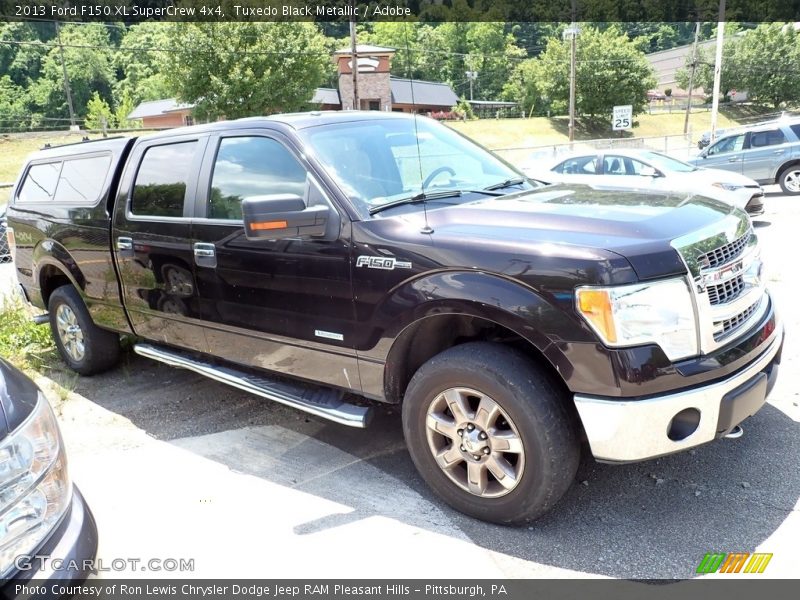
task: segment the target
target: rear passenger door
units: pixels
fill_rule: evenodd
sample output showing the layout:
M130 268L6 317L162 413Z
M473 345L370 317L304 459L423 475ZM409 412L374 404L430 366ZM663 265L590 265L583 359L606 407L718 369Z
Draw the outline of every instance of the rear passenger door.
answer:
M788 155L789 149L786 138L781 129L777 128L766 130L749 132L746 148L743 152L743 174L760 182L766 182L770 180L777 167L783 163Z
M196 217L193 227L194 267L197 286L199 317L204 321L209 348L214 355L238 363L280 372L345 388L361 390L353 342L353 297L350 276L350 223L339 212L293 143L278 132L257 129L235 131L211 138L203 168L203 189L198 191ZM330 233L322 238L301 237L272 240L247 240L243 226L242 199L274 194L292 194L303 198L307 206L325 204L330 208Z
M207 348L202 323L198 317L197 293L193 270L193 253L191 243L191 218L197 186L197 177L207 141L205 136L176 136L168 138L154 139L135 146L123 175L115 208L111 242L122 287L123 301L136 333L144 338L184 348L205 352Z

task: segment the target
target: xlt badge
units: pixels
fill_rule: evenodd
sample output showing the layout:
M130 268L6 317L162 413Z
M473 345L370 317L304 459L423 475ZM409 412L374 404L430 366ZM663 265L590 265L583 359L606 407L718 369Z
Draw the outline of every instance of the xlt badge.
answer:
M356 267L366 267L374 269L393 270L397 268L408 269L412 268L412 262L397 261L394 257L382 257L362 255L358 257Z

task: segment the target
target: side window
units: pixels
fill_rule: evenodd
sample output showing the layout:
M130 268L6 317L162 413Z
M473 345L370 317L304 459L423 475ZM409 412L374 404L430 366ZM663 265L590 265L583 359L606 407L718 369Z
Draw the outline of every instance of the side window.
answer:
M620 156L606 155L604 158L604 174L609 175L626 175L627 173L625 167L625 158Z
M243 199L250 197L277 194L293 194L301 197L305 196L307 174L305 169L288 149L275 140L262 137L243 137L223 138L220 143L213 170L207 217L217 219L234 219L238 220L242 218L241 205Z
M744 144L745 134L733 136L724 139L709 148L708 155L712 155L738 151L742 150Z
M197 145L195 141L149 147L145 152L137 172L131 206L131 212L136 215L176 217L183 217L183 206L192 162Z
M755 149L769 146L782 144L786 141L783 132L779 129L765 131L753 132L750 135L750 148Z
M800 138L800 124L796 124L798 125L791 125L791 129L798 138L799 140Z
M57 189L55 195L55 202L86 203L93 203L97 201L106 179L111 161L111 157L107 155L78 159L65 160L61 172Z
M583 156L585 157L571 158L558 165L553 171L564 174L596 174L596 156Z
M55 194L61 167L61 161L35 165L30 167L18 195L18 202L40 202L52 200Z

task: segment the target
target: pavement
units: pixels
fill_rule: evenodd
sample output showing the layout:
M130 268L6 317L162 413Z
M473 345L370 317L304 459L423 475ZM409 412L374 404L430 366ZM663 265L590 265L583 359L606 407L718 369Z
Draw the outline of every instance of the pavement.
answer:
M688 452L643 463L619 466L601 465L584 455L574 486L552 512L529 526L512 528L486 524L457 513L433 496L416 472L404 447L399 414L392 407L382 408L370 429L357 430L335 425L194 375L126 353L120 367L100 376L65 380L72 392L65 400L40 378L57 409L69 455L71 473L95 514L100 532L100 558L108 565L114 558L194 559L194 571L179 574L186 577L374 578L692 578L705 552L770 552L775 555L762 577L796 578L800 531L800 410L798 308L794 301L795 252L790 250L800 228L800 200L771 192L766 199L767 214L755 221L768 268L768 279L788 330L779 380L766 407L744 424L745 435L737 440L720 440ZM99 576L169 576L175 573L128 570ZM0 264L0 291L6 290L14 275L8 266Z

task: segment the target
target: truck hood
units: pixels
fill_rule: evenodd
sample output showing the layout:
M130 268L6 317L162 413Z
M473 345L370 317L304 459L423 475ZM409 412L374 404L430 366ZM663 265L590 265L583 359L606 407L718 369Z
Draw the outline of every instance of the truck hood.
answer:
M503 244L519 253L540 254L544 245L555 253L569 249L594 250L623 256L630 262L639 279L650 279L685 273L686 268L678 254L670 244L672 240L698 230L707 228L730 219L747 219L746 214L726 203L695 194L673 194L609 189L571 184L558 184L528 192L481 199L473 202L437 209L434 204L428 204L427 225L433 229L432 242L439 247L467 243L476 250L482 243L489 249ZM416 226L425 226L424 211L416 211L403 215Z

